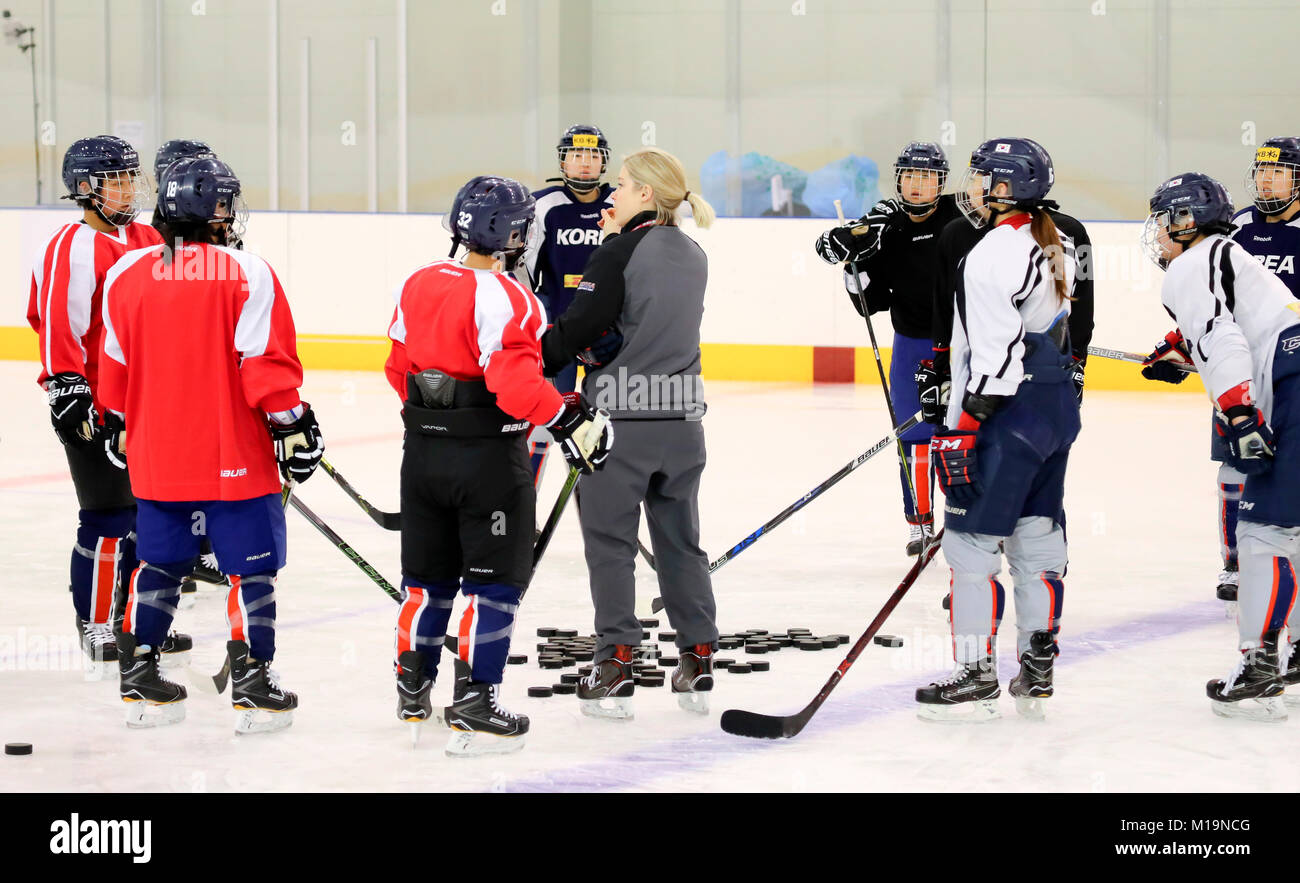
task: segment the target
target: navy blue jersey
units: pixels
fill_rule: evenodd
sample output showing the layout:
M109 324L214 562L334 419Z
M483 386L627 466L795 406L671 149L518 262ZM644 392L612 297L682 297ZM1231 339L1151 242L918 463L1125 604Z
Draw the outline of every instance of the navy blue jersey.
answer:
M1262 214L1253 205L1234 214L1232 239L1253 256L1268 270L1274 273L1289 289L1294 297L1300 299L1300 275L1297 271L1297 264L1300 260L1300 215L1288 222L1267 223Z
M607 184L601 184L598 199L588 203L579 202L566 186L554 186L535 191L533 195L537 202L535 220L530 230L525 257L525 264L535 292L542 300L552 321L564 313L572 301L588 258L601 243L601 231L598 225L601 209L613 206L609 198L613 188Z

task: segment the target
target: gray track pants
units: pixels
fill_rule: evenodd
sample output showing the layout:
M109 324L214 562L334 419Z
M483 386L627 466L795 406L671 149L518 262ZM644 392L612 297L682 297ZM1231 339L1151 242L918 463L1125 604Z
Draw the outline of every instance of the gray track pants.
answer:
M637 617L634 573L641 508L644 501L661 596L679 648L717 643L716 610L706 555L699 545L698 490L706 459L704 431L701 422L682 420L618 420L615 427L615 445L603 470L583 477L579 484L580 516L598 637L596 661L611 657L615 644L638 645L643 631Z

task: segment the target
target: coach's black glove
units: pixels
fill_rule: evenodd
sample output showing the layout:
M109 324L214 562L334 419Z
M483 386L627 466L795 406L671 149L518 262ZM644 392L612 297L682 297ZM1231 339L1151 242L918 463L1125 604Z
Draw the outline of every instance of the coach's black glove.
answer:
M948 406L951 384L950 372L947 368L946 360L936 359L921 360L914 374L914 379L917 385L919 400L924 421L937 426L943 423Z
M51 412L51 422L58 438L65 445L84 447L94 442L96 435L96 416L91 388L88 380L81 373L65 372L54 375L47 381L45 386Z
M563 394L564 408L556 419L547 427L569 465L586 475L603 468L613 446L614 436L613 427L605 410L596 411L580 393L570 392Z
M313 474L323 456L324 442L314 413L309 405L305 405L305 411L297 420L288 424L278 424L271 420L269 427L275 448L275 454L281 475L286 482L303 483Z

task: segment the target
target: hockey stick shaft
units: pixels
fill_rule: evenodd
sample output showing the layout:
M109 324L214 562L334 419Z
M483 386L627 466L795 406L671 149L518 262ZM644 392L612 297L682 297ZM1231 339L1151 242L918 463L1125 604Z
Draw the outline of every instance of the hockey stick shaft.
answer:
M868 626L811 702L797 714L786 716L773 716L738 710L727 710L719 722L723 730L734 735L756 738L793 738L803 729L870 643L922 572L938 552L944 531L942 528L922 551L917 560Z
M400 530L401 522L401 512L387 512L379 509L371 504L355 490L351 484L334 468L330 462L322 458L321 467L335 482L369 517L386 530L396 531Z
M1088 346L1087 351L1088 355L1114 360L1139 364L1145 364L1147 357L1136 353L1114 350L1093 346ZM1193 364L1174 362L1175 366L1186 373L1198 373L1198 368Z

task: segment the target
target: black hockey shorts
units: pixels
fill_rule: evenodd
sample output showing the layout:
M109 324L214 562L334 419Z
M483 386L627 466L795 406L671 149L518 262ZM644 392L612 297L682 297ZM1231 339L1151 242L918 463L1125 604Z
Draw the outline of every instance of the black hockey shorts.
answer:
M101 442L87 447L64 446L80 509L87 510L99 510L132 507L137 504L131 488L128 472L112 465L108 460Z
M535 491L524 435L518 434L497 438L441 438L407 432L401 471L401 538L403 575L425 583L463 579L483 583L498 583L526 589L531 575L535 524Z

